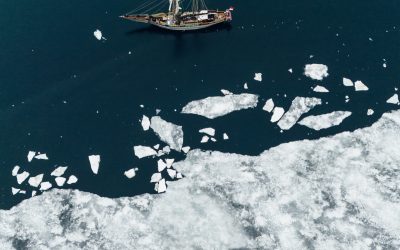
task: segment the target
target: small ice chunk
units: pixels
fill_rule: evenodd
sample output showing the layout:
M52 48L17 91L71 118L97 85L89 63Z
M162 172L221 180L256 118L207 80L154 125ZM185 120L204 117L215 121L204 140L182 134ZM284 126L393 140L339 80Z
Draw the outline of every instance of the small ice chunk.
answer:
M144 131L145 131L149 130L150 126L151 125L150 120L147 116L143 115L141 122L141 125Z
M150 147L144 146L138 145L140 146L134 146L134 154L140 159L145 157L154 156L152 155L157 155L157 152L153 149Z
M318 85L313 89L314 92L327 93L330 91L326 88L322 86Z
M31 162L34 157L36 154L36 152L34 151L29 151L27 156L28 162Z
M36 196L37 191L35 190L33 190L31 194L31 198L32 197Z
M20 189L12 187L11 190L13 195L15 195L19 193L20 191Z
M20 168L18 165L14 167L12 171L12 176L17 176L18 172L20 169Z
M102 33L101 31L97 29L97 30L94 31L93 34L97 40L101 40L103 38Z
M158 191L156 192L161 193L166 192L166 188L167 190L165 179L161 179L158 183L156 183L155 187L155 191Z
M398 94L394 94L393 96L389 98L386 102L390 104L399 104L399 99Z
M135 168L131 168L133 169L130 169L124 172L124 174L127 178L131 179L131 178L135 177L136 173Z
M190 150L192 148L189 146L184 146L186 147L182 147L182 151L187 154Z
M160 172L164 170L167 166L167 164L161 159L159 159L157 163L158 167L158 172Z
M167 169L168 174L173 180L176 176L177 171L173 169Z
M207 143L209 141L209 137L207 136L203 136L200 142L201 143Z
M49 175L59 177L63 175L67 169L69 167L63 167L61 166L57 168Z
M66 180L66 178L64 177L56 177L55 180L56 184L60 187L61 187L65 184Z
M263 110L264 110L270 113L274 109L274 105L275 106L272 98L270 99L268 99L265 104L263 108Z
M274 123L280 120L284 114L285 110L281 107L275 107L273 110L273 114L270 121L273 123Z
M32 177L30 177L28 181L29 185L31 185L33 187L38 187L42 181L43 179L44 174L39 174L39 175Z
M19 193L22 194L26 194L26 191L24 190L20 190Z
M212 142L216 142L217 140L213 137L210 138Z
M200 133L206 134L210 136L215 136L215 129L210 127L208 128L204 128L199 130Z
M162 178L162 177L161 173L154 173L151 177L150 183L151 182L152 183L159 182Z
M34 157L35 159L44 160L48 160L48 158L46 154L41 154L37 155Z
M229 137L227 133L224 133L223 135L223 139L226 140L230 139L229 138Z
M328 72L328 68L326 65L320 64L308 64L305 66L304 75L308 77L315 80L322 80L329 75Z
M77 183L78 179L75 175L71 175L68 179L67 184L73 184Z
M374 114L374 110L372 109L368 109L367 114L369 116L373 115Z
M101 160L100 159L100 155L91 155L87 158L89 158L89 160L92 172L95 174L98 174L99 166Z
M176 176L177 179L182 179L183 178L182 174L178 172Z
M262 73L255 73L255 75L254 80L259 81L261 82L262 80Z
M181 126L168 122L164 120L160 117L159 116L155 116L151 118L151 128L157 135L160 139L162 141L166 143L173 149L179 152L180 152L183 144L184 138L184 134Z
M42 182L40 185L40 189L41 191L45 191L51 188L52 186L53 185L49 182Z
M243 88L247 90L248 88L248 84L246 82L243 86Z
M29 176L30 174L27 172L25 171L21 173L16 175L18 185L19 184L20 184L24 182Z
M232 95L233 93L225 89L221 89L221 93L224 95Z
M157 150L158 150L160 146L160 144L157 144L152 147Z
M353 82L351 82L353 81L347 78L343 78L343 85L349 87L354 86Z
M355 87L355 91L367 91L370 89L361 81L356 81L354 85Z
M291 68L287 70L289 71L287 72L293 73L293 69Z
M168 154L169 154L171 150L169 146L164 146L162 150L163 153Z
M343 120L350 116L352 113L348 111L335 111L330 113L321 115L313 116L309 116L303 119L298 123L305 126L306 126L312 129L317 130L326 129L340 124L344 121Z
M166 164L167 168L170 168L173 164L175 160L176 159L166 159Z

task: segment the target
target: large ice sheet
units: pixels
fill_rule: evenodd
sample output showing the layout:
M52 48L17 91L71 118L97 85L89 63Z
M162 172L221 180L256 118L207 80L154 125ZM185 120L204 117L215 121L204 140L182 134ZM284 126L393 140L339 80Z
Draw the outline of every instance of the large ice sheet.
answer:
M303 114L308 112L316 106L322 104L321 99L317 98L300 97L296 97L292 102L292 103L289 109L283 116L279 121L277 124L280 128L284 130L288 130L296 124L296 123Z
M8 211L0 211L0 245L2 249L11 249L15 246L25 246L30 249L227 249L400 249L400 243L400 173L399 169L400 155L397 142L400 138L400 111L386 114L371 127L312 141L308 140L286 143L253 157L226 153L192 150L184 161L176 163L174 167L186 176L182 180L168 183L168 192L161 195L142 195L134 197L111 199L75 190L61 190L55 189L25 201Z
M305 126L306 126L312 129L317 130L326 129L340 124L344 121L343 120L350 116L352 113L348 111L335 111L330 113L321 115L313 116L309 116L303 119L298 123Z
M253 94L242 93L244 94L236 94L224 96L207 97L207 98L190 102L183 108L181 112L187 114L194 114L206 117L212 119L228 114L234 111L245 109L253 108L257 106L258 100L258 96Z
M169 145L171 149L173 149L180 152L182 148L183 145L184 135L182 128L182 127L166 121L162 119L162 118L158 116L155 116L151 118L151 124L150 126L153 131L157 134L160 139L161 140Z

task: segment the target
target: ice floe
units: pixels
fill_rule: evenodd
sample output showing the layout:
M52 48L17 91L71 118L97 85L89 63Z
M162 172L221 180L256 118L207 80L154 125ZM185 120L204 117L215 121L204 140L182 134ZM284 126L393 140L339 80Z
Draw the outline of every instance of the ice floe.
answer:
M40 190L43 191L49 190L52 186L53 185L49 182L42 182L40 185Z
M349 87L354 86L354 85L353 81L347 78L343 78L343 85Z
M166 164L167 168L170 168L173 164L175 160L176 159L166 159Z
M18 172L19 172L20 168L19 166L15 166L12 170L12 176L17 176Z
M30 174L27 172L25 171L21 173L16 175L18 185L19 184L20 184L24 182L29 176Z
M27 156L28 162L31 162L36 154L36 152L34 151L29 151Z
M212 119L225 115L238 110L253 108L257 106L258 100L258 96L253 94L242 93L244 94L236 94L224 96L207 97L207 98L190 102L183 108L181 112L185 114L194 114L206 117Z
M370 116L374 114L374 110L372 109L368 109L367 111L367 115Z
M210 138L208 136L204 135L201 140L200 143L207 143L208 142Z
M191 147L189 146L184 146L186 147L182 147L182 152L186 153L186 154L190 151Z
M355 91L367 91L370 89L361 81L357 81L354 83Z
M229 137L227 133L224 133L223 135L223 139L226 140L230 139L229 138Z
M65 182L66 182L66 178L64 177L57 177L56 176L55 181L57 185L57 186L61 187L64 186Z
M161 141L167 143L170 147L172 149L180 152L183 144L184 138L184 134L182 128L182 127L166 121L162 119L162 118L158 116L155 116L151 118L151 129L157 134Z
M129 179L133 178L134 176L135 178L136 173L135 168L131 168L133 169L130 169L124 172L124 175Z
M167 169L167 172L171 179L174 179L176 177L177 171L173 169Z
M282 107L276 107L273 109L273 113L272 116L270 120L273 123L278 122L281 118L284 115L285 111Z
M149 130L150 126L150 120L147 116L143 115L141 122L141 125L144 131L145 131Z
M34 187L38 187L42 181L43 179L44 174L39 174L39 175L32 177L29 178L28 183L30 186Z
M210 136L215 136L215 129L213 128L208 127L210 128L204 128L199 130L199 134L200 133L206 134Z
M157 162L158 168L158 172L162 172L167 166L167 164L161 159L160 158Z
M389 98L386 102L390 104L397 104L398 106L399 102L399 99L398 94L394 94L393 96Z
M69 167L65 167L61 166L59 167L58 167L53 171L51 171L53 172L49 175L59 177L63 175L68 168Z
M161 173L154 173L151 177L151 178L150 182L153 183L159 182L162 178L162 177Z
M48 160L48 158L47 154L39 154L33 157L36 159L43 160Z
M233 93L225 89L221 89L221 93L224 95L232 95Z
M344 121L343 120L350 116L352 113L348 111L335 111L330 113L321 115L313 116L309 116L303 119L298 123L302 125L306 126L312 129L317 130L326 129L340 124Z
M307 64L305 67L304 71L304 75L311 78L311 79L318 80L323 80L323 78L328 77L328 68L326 65L320 64Z
M105 39L102 34L102 32L98 29L94 31L93 34L97 40L101 40L104 39L105 41Z
M275 105L274 104L273 99L268 99L263 107L263 111L264 110L268 112L272 112L272 109L273 111Z
M90 163L91 169L94 174L98 174L99 167L101 159L100 160L100 155L92 155L88 156L88 158Z
M69 185L77 183L78 179L75 175L72 175L68 178L67 183L68 185L69 183Z
M302 115L308 112L316 106L322 104L321 99L317 98L300 97L296 97L292 102L292 103L289 109L280 119L277 125L282 129L284 130L288 130L296 124L296 123Z
M12 195L15 195L19 193L20 191L20 189L12 187L11 189L12 193Z
M155 184L155 191L158 191L156 192L161 193L166 192L167 188L166 186L166 182L165 179L161 179L158 183Z
M243 87L246 91L248 88L248 84L246 82L243 86Z
M314 93L315 92L324 93L328 93L329 91L328 89L322 86L318 85L317 86L313 88Z
M262 73L255 73L254 80L259 81L261 82L262 80Z
M143 146L139 145L140 146L134 146L134 153L139 159L151 156L157 155L157 152L152 148L147 146Z

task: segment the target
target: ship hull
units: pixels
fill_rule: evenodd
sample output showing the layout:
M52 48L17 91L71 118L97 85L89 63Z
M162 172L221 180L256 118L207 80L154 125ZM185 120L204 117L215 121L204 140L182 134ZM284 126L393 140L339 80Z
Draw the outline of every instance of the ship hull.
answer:
M153 25L160 28L173 31L190 31L203 29L223 23L227 22L229 21L220 21L218 22L210 23L202 25L183 26L174 26L164 25L152 22L149 22L149 24Z

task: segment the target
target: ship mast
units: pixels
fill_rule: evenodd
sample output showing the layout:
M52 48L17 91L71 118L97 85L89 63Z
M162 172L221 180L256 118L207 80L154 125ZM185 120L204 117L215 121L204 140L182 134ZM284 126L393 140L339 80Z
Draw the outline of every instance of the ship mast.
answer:
M180 0L169 0L169 12L171 13L175 16L180 12L181 8L179 4Z

